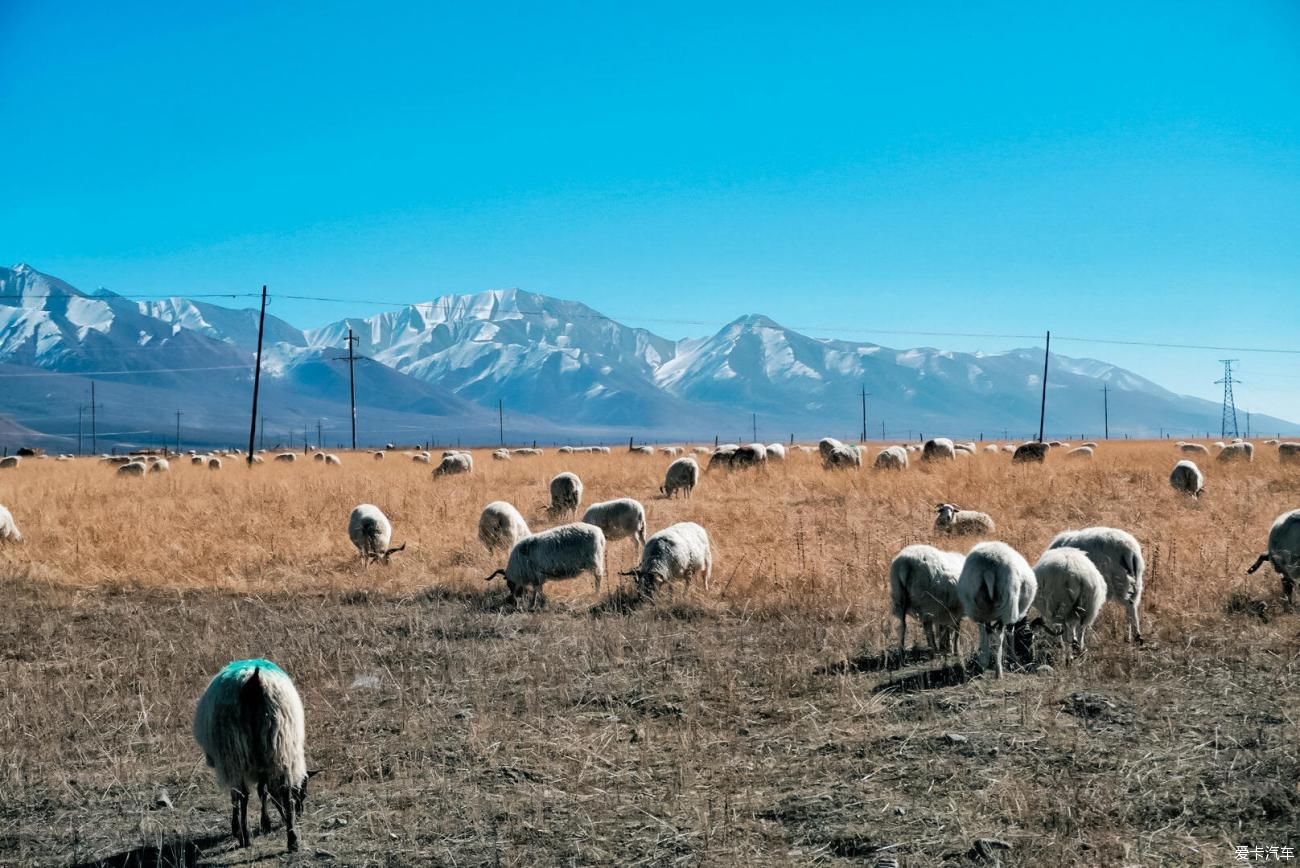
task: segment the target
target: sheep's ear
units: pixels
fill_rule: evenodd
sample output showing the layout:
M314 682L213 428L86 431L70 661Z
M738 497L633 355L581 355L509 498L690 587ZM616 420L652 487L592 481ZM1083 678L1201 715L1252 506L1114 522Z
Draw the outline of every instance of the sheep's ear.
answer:
M306 778L309 780L317 775L321 773L322 769L309 769L306 773Z

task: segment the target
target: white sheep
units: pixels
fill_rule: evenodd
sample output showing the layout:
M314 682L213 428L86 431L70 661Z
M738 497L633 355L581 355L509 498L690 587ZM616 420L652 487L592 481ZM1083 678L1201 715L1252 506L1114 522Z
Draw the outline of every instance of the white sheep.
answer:
M957 590L966 615L980 625L981 642L980 665L986 672L992 664L995 678L1001 678L1003 670L1002 658L1004 633L1008 627L1015 629L1023 622L1037 593L1037 581L1034 573L1023 556L1005 543L993 541L977 544L967 554L959 577Z
M707 467L710 471L716 466L723 468L730 467L733 458L739 447L731 445L724 445L718 447L712 452Z
M435 478L447 475L453 475L473 473L473 460L471 454L464 452L455 452L443 457L438 467L434 469L433 474Z
M957 593L957 583L964 561L964 554L944 551L924 544L906 546L891 562L889 574L892 612L899 621L899 635L900 661L906 654L906 616L910 612L920 619L930 648L938 654L958 653L959 628L963 613L962 603Z
M7 456L0 459L0 469L14 469L18 468L21 462L21 458L18 456Z
M735 469L749 467L765 467L767 463L767 454L766 447L762 444L753 443L739 446L730 456L729 467Z
M1079 549L1065 547L1047 550L1033 568L1039 587L1034 604L1048 630L1062 637L1062 643L1069 641L1075 653L1084 653L1086 649L1085 633L1091 628L1105 601L1107 593L1105 579L1085 553Z
M954 457L970 457L975 454L975 450L968 444L954 444Z
M1068 450L1066 454L1066 458L1081 459L1092 459L1094 456L1094 447L1083 445Z
M360 504L351 511L348 523L348 535L361 556L364 565L368 567L372 561L382 561L386 563L392 554L404 550L405 542L401 547L390 548L393 528L390 521L378 506L371 504Z
M659 453L664 455L673 456L679 456L682 452L682 448L675 446L664 446L659 448Z
M975 534L989 535L995 532L994 522L988 514L971 510L964 510L951 503L942 503L937 505L937 514L934 527L939 532L958 535Z
M1204 475L1194 461L1184 459L1176 463L1169 477L1169 484L1176 490L1190 495L1194 498L1199 498L1204 489Z
M787 456L784 445L779 443L774 443L766 445L767 460L772 461L785 461Z
M517 542L511 550L506 568L496 570L484 580L489 581L503 575L512 598L517 600L525 589L531 589L532 602L536 604L542 597L542 586L545 581L572 579L584 572L592 573L597 592L604 577L605 539L603 532L595 526L583 523L573 523L552 528L526 537Z
M240 847L251 847L246 805L255 788L261 801L261 829L265 833L271 830L267 795L274 801L285 823L288 850L297 852L300 843L295 820L301 815L310 773L305 762L305 717L301 700L289 676L275 663L262 659L232 661L212 679L198 703L192 732L221 788L230 792L232 802L231 829Z
M575 451L573 446L565 445L558 448L557 452L560 454L571 454Z
M324 460L325 466L341 466L341 460L336 454L326 454Z
M296 453L290 452L283 452L275 456L274 460L278 462L292 463L297 461L297 457Z
M411 456L413 463L418 463L429 464L431 461L431 455L427 452L420 452Z
M136 462L132 461L118 466L117 471L117 475L122 476L143 476L146 471L146 465L141 462Z
M1182 452L1187 453L1209 455L1209 449L1204 445L1197 443L1182 443L1179 448Z
M1080 530L1060 532L1049 544L1049 549L1069 547L1082 550L1099 570L1106 582L1108 599L1118 602L1125 607L1131 637L1138 645L1144 641L1140 629L1139 609L1143 587L1143 576L1145 565L1140 544L1130 533L1119 529L1107 527L1092 527Z
M633 498L620 498L596 503L588 507L583 516L582 522L598 527L603 531L607 543L627 538L633 539L637 552L646 544L646 518L644 506Z
M383 450L379 450L372 453L374 460L380 461L385 460L386 454Z
M640 446L633 446L628 449L631 454L644 455L653 455L654 451L653 447L646 445Z
M1225 446L1219 453L1217 457L1219 461L1226 462L1239 461L1243 460L1247 462L1253 461L1253 457L1254 447L1252 443L1244 442L1235 442Z
M191 456L191 464L195 466L202 466L206 464L209 456L203 455L196 455Z
M875 469L884 469L903 470L909 466L908 451L902 447L896 445L887 447L877 454L874 463Z
M532 457L544 454L544 450L539 448L528 447L512 450L512 453L522 456Z
M660 490L663 495L670 498L674 497L678 491L682 492L685 498L690 498L694 488L699 482L701 474L700 466L694 458L688 456L677 459L670 464L665 473L665 480Z
M1295 463L1300 462L1300 442L1283 442L1278 444L1278 453L1279 461L1283 463Z
M953 441L948 438L933 438L926 440L922 448L922 459L926 462L940 460L956 460L956 450Z
M148 470L152 473L157 473L168 472L170 469L170 464L168 460L164 458L159 458L150 463Z
M996 444L988 444L984 447L984 451L987 453L997 454L1001 451L999 446Z
M493 460L500 461L508 461L512 460L510 450L502 448L493 451L492 456Z
M583 483L577 475L571 472L562 472L554 477L550 482L549 487L551 501L549 509L554 515L574 515L581 502L583 491Z
M1281 514L1272 525L1268 538L1268 551L1260 555L1254 565L1247 570L1248 574L1252 574L1266 562L1270 563L1281 577L1282 589L1288 603L1294 603L1294 590L1296 582L1300 579L1300 509Z
M861 466L862 458L862 453L860 449L853 445L842 444L831 449L823 458L823 465L825 469L854 469Z
M218 471L222 469L222 460L219 458L214 456L209 458L207 463L210 471Z
M17 543L22 541L23 537L17 526L16 522L11 512L4 506L0 504L0 543Z
M699 455L710 455L713 451L710 447L704 446L697 446L692 448L692 453Z
M479 539L490 553L499 550L509 551L520 540L530 535L531 531L522 516L512 504L504 501L494 501L486 506L481 513L478 526Z
M312 454L313 461L318 462L324 462L325 458L325 453L318 451Z
M689 587L692 577L701 576L707 590L712 579L713 558L709 536L704 528L694 522L680 522L663 529L649 538L644 545L638 567L622 574L636 579L643 595L652 595L659 584L680 579Z
M1031 441L1017 446L1013 454L1013 463L1040 463L1044 462L1050 447L1049 443L1038 441Z

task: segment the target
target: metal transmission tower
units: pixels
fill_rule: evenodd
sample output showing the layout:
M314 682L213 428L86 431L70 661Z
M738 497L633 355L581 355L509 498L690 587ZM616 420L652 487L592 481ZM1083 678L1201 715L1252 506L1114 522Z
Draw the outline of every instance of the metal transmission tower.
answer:
M1232 375L1232 365L1240 360L1219 360L1225 367L1224 377L1214 383L1224 385L1221 426L1221 436L1226 437L1230 435L1235 438L1239 436L1233 392L1233 383L1241 384L1239 380L1235 380Z

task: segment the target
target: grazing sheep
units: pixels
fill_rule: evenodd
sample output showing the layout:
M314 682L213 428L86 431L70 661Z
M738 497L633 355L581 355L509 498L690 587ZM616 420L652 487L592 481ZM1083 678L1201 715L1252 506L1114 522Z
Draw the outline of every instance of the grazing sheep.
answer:
M170 469L170 464L168 460L164 458L158 458L150 464L148 470L152 473L157 473L168 472Z
M500 461L511 461L511 452L507 449L497 449L492 454L493 460Z
M316 462L324 462L325 458L325 453L318 451L313 454L312 459Z
M829 437L821 439L818 444L818 450L824 462L828 460L829 454L835 449L843 446L844 444L835 438Z
M1284 442L1278 444L1278 453L1279 461L1285 463L1296 463L1300 462L1300 442Z
M276 455L274 459L275 461L280 462L291 463L296 462L297 458L296 453L289 452L285 452Z
M1016 450L1016 446L1010 444L1006 444L1002 446L1002 451L1013 454Z
M857 468L861 466L862 454L858 447L842 444L833 448L823 459L823 465L825 469L832 469L836 470Z
M1089 446L1080 446L1068 450L1066 454L1067 458L1080 459L1092 459L1094 456L1094 449Z
M513 454L515 454L528 457L539 456L543 454L545 451L539 448L527 447L513 450Z
M690 499L694 487L698 484L701 474L700 466L693 457L688 456L677 459L670 464L665 473L665 480L660 490L665 497L672 498L681 490L685 498Z
M903 470L909 466L909 460L907 450L900 446L895 445L887 447L878 453L874 462L874 467L878 470L882 469Z
M973 534L988 535L994 533L995 527L993 520L986 513L969 510L963 510L951 503L942 503L937 505L937 515L934 527L936 531L951 534L962 535Z
M1005 543L993 541L976 544L967 555L958 580L957 590L966 615L980 625L981 642L980 665L986 672L992 664L995 678L1001 678L1003 670L1002 656L1004 633L1007 627L1015 629L1023 622L1037 593L1037 579L1025 558Z
M445 475L454 475L472 473L473 469L473 462L472 457L469 453L457 452L444 456L438 466L432 473L435 478Z
M711 582L713 563L710 539L704 528L694 522L680 522L663 529L647 540L642 551L639 566L620 575L634 577L643 595L651 596L659 584L680 579L689 587L692 577L702 576L706 590Z
M214 456L209 458L207 463L210 471L218 471L222 469L222 460L219 458Z
M411 460L415 463L420 463L429 464L431 461L431 455L427 452L421 452L413 455Z
M575 515L583 494L583 483L577 475L571 472L562 472L554 477L550 482L549 487L551 501L549 509L552 514L561 515Z
M723 468L730 467L733 458L739 447L737 446L724 445L719 447L712 452L707 467L711 471L715 466Z
M767 455L767 460L772 461L785 461L787 456L785 448L782 444L778 443L767 444L765 448Z
M4 506L0 504L0 543L17 543L22 541L23 537L19 530L11 512Z
M574 451L574 447L567 445L558 448L557 452L560 454L572 454Z
M944 551L931 546L918 544L905 547L891 562L889 574L892 612L899 621L899 645L900 661L906 656L906 615L911 612L920 618L930 649L939 654L958 653L959 628L963 613L962 603L957 593L957 584L964 562L963 554Z
M1057 440L1053 440L1048 442L1049 448L1060 448L1067 445L1061 441Z
M1204 489L1204 477L1200 469L1193 461L1184 459L1177 462L1172 471L1169 478L1170 485L1176 490L1190 495L1194 498L1199 498Z
M1024 443L1015 448L1012 459L1014 463L1044 462L1050 447L1048 443L1037 441Z
M288 851L299 850L299 837L294 823L301 814L310 773L306 770L304 710L298 693L285 671L266 659L232 661L213 678L198 703L192 732L221 788L230 791L232 802L231 829L240 847L251 847L247 818L247 802L255 788L261 801L261 828L264 833L271 831L267 794L275 803L285 823Z
M1068 640L1073 651L1080 654L1086 651L1085 634L1091 628L1103 605L1107 593L1105 579L1083 550L1067 547L1046 551L1034 567L1039 590L1033 604L1049 632L1062 637L1063 644Z
M340 458L334 454L326 454L324 460L325 466L340 466L341 462Z
M146 464L139 462L130 462L118 466L117 471L117 475L122 476L143 476L146 471Z
M249 464L264 464L264 458L260 455L252 455L249 459Z
M660 448L658 453L671 456L676 456L682 454L682 448L675 446L665 446Z
M954 444L954 457L969 457L975 455L975 450L966 444Z
M991 453L996 454L1000 452L1000 447L996 444L989 444L984 447L984 451L987 453Z
M706 446L696 446L691 450L693 454L702 455L708 455L712 453L712 449Z
M646 543L646 522L645 509L641 503L631 498L620 498L613 500L596 503L588 507L583 516L582 522L598 527L603 531L607 543L627 538L632 538L638 552Z
M629 448L629 453L640 455L653 455L654 451L653 447L646 445L634 446Z
M542 597L542 586L545 581L571 579L586 571L592 574L597 592L604 577L605 539L603 532L595 526L583 523L573 523L552 528L526 537L517 542L511 550L506 568L496 570L484 580L489 581L503 575L512 598L517 600L525 589L531 589L532 602L536 604Z
M405 544L395 548L389 548L392 536L392 526L390 521L377 506L370 504L360 504L350 514L348 525L348 536L358 550L364 565L368 567L372 560L387 562L392 554L404 550Z
M953 441L948 438L933 438L926 440L922 448L922 459L926 462L940 460L956 460L956 451Z
M1253 461L1253 455L1254 447L1252 443L1242 442L1235 442L1224 447L1217 456L1218 460L1223 462L1244 461L1249 462Z
M7 456L0 459L0 469L16 469L21 464L21 458L18 456Z
M1225 448L1226 444L1222 441L1216 441L1211 445L1217 449L1221 449Z
M504 501L494 501L486 506L481 513L478 526L479 539L490 553L499 550L509 551L520 540L530 535L531 532L525 520L513 505Z
M1141 634L1138 610L1143 589L1143 576L1145 565L1140 544L1131 534L1119 529L1107 527L1093 527L1080 530L1060 532L1049 544L1049 549L1070 547L1082 550L1099 570L1106 582L1108 598L1125 606L1129 628L1133 641L1140 644L1144 641Z
M381 461L385 459L385 452L381 450L373 453L374 460Z
M1271 528L1268 539L1268 551L1260 555L1254 565L1247 570L1248 574L1254 574L1265 562L1269 562L1280 575L1283 593L1289 604L1294 602L1294 590L1296 582L1300 579L1300 509L1281 514L1275 521Z
M1209 455L1209 449L1202 444L1194 443L1182 443L1179 448L1182 452L1187 453Z
M209 456L201 455L195 455L191 457L191 464L195 466L201 466L206 464Z

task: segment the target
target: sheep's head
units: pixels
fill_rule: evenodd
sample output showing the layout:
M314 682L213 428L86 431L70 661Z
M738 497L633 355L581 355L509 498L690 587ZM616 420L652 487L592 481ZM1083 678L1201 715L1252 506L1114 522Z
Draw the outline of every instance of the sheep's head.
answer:
M317 775L320 770L308 770L305 776L299 784L293 788L291 795L293 803L293 809L298 817L302 817L309 782L311 778Z
M945 526L952 523L956 513L959 509L955 504L947 503L942 503L937 505L937 517L936 522L938 525Z
M389 548L381 554L377 555L377 559L385 563L388 563L389 559L392 554L404 551L407 543L404 543L397 547Z

